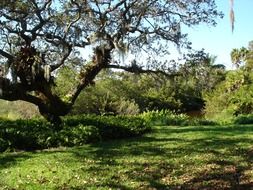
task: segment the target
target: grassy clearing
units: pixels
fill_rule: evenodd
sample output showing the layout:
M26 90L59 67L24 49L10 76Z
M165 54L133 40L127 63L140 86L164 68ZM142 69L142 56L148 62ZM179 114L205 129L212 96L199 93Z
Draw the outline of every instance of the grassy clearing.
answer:
M253 189L253 125L247 125L241 126L237 126L162 127L156 127L153 132L142 137L134 138L126 140L119 140L105 142L73 148L66 148L54 149L37 152L4 153L0 155L0 189L13 190L60 189L64 190L71 189L77 190L86 189L166 189L220 189Z

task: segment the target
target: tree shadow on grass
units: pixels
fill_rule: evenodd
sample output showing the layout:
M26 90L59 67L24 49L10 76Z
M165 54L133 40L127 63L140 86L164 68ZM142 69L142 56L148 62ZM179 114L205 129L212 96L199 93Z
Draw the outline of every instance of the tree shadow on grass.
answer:
M205 171L200 173L196 176L184 184L182 185L183 189L192 189L223 190L252 190L253 188L253 180L246 176L243 176L244 171L246 171L250 168L245 167L237 166L237 164L232 162L231 163L227 162L221 162L216 164L220 165L219 166L219 168L212 171L210 170Z
M253 190L253 176L247 175L247 172L253 171L253 158L248 149L240 146L241 142L253 145L253 139L245 138L236 138L236 133L233 138L229 133L225 133L226 138L220 137L213 138L215 137L193 140L189 146L195 148L191 151L201 151L215 155L215 159L209 159L206 165L216 166L213 168L206 168L191 179L182 185L182 189L200 189L221 190L225 189L240 190ZM236 157L239 158L237 161L232 159Z
M225 133L226 135L230 135L234 136L237 135L246 134L250 132L252 133L253 131L253 125L234 125L232 126L192 126L182 126L174 127L166 126L162 128L159 129L159 132L162 133L166 133L170 134L175 133L179 134L183 133L194 132L202 132L206 133L210 132L216 134Z
M182 189L215 189L223 190L227 189L252 190L253 184L252 175L246 174L252 169L253 155L253 150L248 150L247 147L241 146L240 143L253 144L253 139L245 137L245 134L253 132L253 126L246 126L222 127L209 126L205 127L160 127L154 130L154 134L122 140L103 142L66 150L68 152L72 152L75 158L70 161L77 161L86 165L84 173L99 179L100 181L95 184L89 183L84 186L72 187L67 187L67 189L117 189L127 190L134 189L159 189L164 190L169 189L173 190ZM32 153L11 153L0 156L0 169L11 167L34 156ZM192 169L191 165L197 166L194 156L201 156L206 155L211 157L200 161L203 166L196 170ZM57 150L51 152L43 151L42 154L54 154ZM85 162L87 159L95 162L90 164ZM206 135L195 136L195 132ZM194 135L189 137L190 132ZM138 185L131 185L132 182ZM63 186L58 189L66 188ZM235 157L240 159L232 159ZM59 152L65 152L65 150Z
M218 129L212 126L210 127L197 128L185 127L174 128L164 127L155 132L162 134L157 136L149 135L144 137L128 139L129 140L114 141L103 143L99 143L91 145L93 152L88 153L82 149L74 149L73 153L79 158L88 157L95 160L98 159L100 160L96 167L90 168L90 172L98 171L102 169L106 169L110 170L110 167L116 167L122 164L128 169L122 174L127 180L139 183L138 189L199 189L217 189L221 190L230 189L238 189L253 190L253 180L246 174L252 167L252 157L248 154L248 150L240 147L241 142L249 144L253 144L253 139L235 136L245 133L253 131L252 126L235 126L232 128L226 127ZM191 174L179 165L169 161L172 160L179 160L186 156L190 156L195 154L202 155L213 155L215 160L208 159L201 170ZM170 134L175 133L188 133L197 131L210 133L210 135L204 138L194 139L171 137ZM120 189L128 189L123 182L111 179L111 182L106 184L99 184L117 188L115 186L116 183ZM229 161L234 157L239 157L242 164L235 161ZM142 156L143 160L131 159L138 155ZM173 177L181 179L180 183L173 181ZM179 144L176 146L165 146L168 144ZM185 158L186 165L192 163ZM216 166L213 168L204 168L210 165ZM117 177L121 179L122 175ZM219 132L219 136L215 137Z
M21 161L23 161L32 157L27 154L23 153L5 153L4 155L0 155L0 170L3 169L11 167L15 165Z
M48 154L54 154L58 152L60 153L64 153L65 149L62 150L58 149L47 149L49 150L44 150L30 151L24 152L26 151L11 152L1 153L0 156L0 170L3 169L5 169L13 167L18 164L29 159L30 159L34 158L37 154L41 154L40 153L45 155Z

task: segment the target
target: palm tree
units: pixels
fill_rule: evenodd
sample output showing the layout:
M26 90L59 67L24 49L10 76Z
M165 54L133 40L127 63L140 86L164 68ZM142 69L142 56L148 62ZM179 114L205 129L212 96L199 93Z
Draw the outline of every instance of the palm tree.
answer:
M237 67L241 66L242 63L247 64L247 67L251 66L248 64L249 62L252 58L250 55L251 51L244 47L243 47L239 49L236 49L236 48L231 51L231 55L230 53L232 63L236 65Z

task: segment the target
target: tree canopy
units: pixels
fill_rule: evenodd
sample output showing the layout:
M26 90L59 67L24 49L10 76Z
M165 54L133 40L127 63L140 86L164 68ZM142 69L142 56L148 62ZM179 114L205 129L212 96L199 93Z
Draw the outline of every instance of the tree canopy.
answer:
M191 43L187 40L187 35L182 32L182 26L193 26L201 23L216 24L215 19L223 15L216 10L215 0L209 0L205 1L193 0L120 0L27 0L3 0L0 4L0 61L1 65L0 80L0 98L11 101L18 100L23 100L37 105L41 114L51 121L59 122L59 116L67 114L70 110L81 91L92 83L94 79L101 70L107 68L121 69L135 73L162 73L168 76L174 75L175 71L169 66L169 61L162 58L169 53L171 43L180 48L184 47L189 48ZM71 62L79 73L74 82L73 88L63 96L58 95L54 87L58 69ZM115 53L123 54L128 52L145 58L145 66L137 59L130 64L125 64L115 59ZM84 54L88 56L84 60Z

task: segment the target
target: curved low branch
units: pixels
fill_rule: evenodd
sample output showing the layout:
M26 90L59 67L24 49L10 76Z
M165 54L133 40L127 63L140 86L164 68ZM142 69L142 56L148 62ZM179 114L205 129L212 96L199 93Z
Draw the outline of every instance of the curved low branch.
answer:
M0 98L6 100L11 101L22 100L38 105L42 104L42 102L39 98L28 93L27 92L23 85L19 83L15 84L11 83L9 79L1 77L0 78L0 88L2 92L0 95Z

